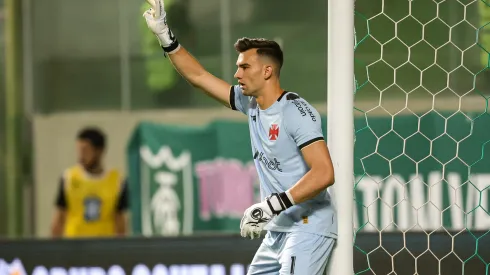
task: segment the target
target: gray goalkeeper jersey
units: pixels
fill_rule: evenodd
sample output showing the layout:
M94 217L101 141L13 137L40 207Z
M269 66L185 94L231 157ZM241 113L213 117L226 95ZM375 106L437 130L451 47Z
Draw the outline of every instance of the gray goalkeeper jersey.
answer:
M231 86L230 93L230 104L232 109L240 111L248 116L252 152L260 183L261 198L264 199L272 193L285 192L290 188L307 173L309 169L302 156L301 149L314 142L324 142L321 124L321 118L318 112L307 102L295 93L284 92L273 105L265 110L259 108L254 97L243 96L240 86ZM327 191L323 191L313 199L293 206L276 217L266 226L265 230L284 232L301 231L323 235L336 238L337 234L337 220L335 211L332 205L330 196Z

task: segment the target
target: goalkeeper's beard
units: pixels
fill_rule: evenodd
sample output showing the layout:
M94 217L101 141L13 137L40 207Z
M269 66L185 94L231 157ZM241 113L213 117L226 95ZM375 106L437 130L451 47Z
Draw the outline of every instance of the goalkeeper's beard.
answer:
M262 94L261 90L255 89L251 89L247 87L244 90L242 87L242 93L244 96L257 97L261 95Z
M259 93L258 89L253 89L248 86L248 85L240 83L241 91L244 96L251 96L256 97L260 94Z

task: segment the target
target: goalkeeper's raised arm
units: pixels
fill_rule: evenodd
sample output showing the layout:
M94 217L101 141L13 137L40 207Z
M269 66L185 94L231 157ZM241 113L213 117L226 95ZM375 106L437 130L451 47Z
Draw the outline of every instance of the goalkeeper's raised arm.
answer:
M176 70L192 85L202 90L207 94L219 101L226 106L230 107L230 84L216 77L207 71L178 41L167 24L166 15L164 8L164 0L146 0L153 6L143 14L149 28L156 36L165 52L169 57Z

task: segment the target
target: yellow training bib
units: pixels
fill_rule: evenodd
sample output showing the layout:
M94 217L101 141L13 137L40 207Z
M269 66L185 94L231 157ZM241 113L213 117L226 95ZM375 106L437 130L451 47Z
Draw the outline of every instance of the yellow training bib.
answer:
M92 177L83 170L79 165L66 170L64 177L64 186L67 209L65 227L64 233L65 237L92 237L115 236L115 217L118 200L122 187L121 175L115 170L110 170L99 177Z

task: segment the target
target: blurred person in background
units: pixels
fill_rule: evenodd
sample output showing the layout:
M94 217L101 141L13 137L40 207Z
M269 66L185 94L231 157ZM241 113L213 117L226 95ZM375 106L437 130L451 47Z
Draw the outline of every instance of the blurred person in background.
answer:
M77 137L76 147L78 156L78 164L66 169L62 175L55 203L56 208L52 224L51 232L53 237L64 237L68 238L85 237L108 237L123 236L127 234L128 187L120 172L115 169L104 168L102 160L106 147L106 139L103 132L95 128L85 128L80 131Z

